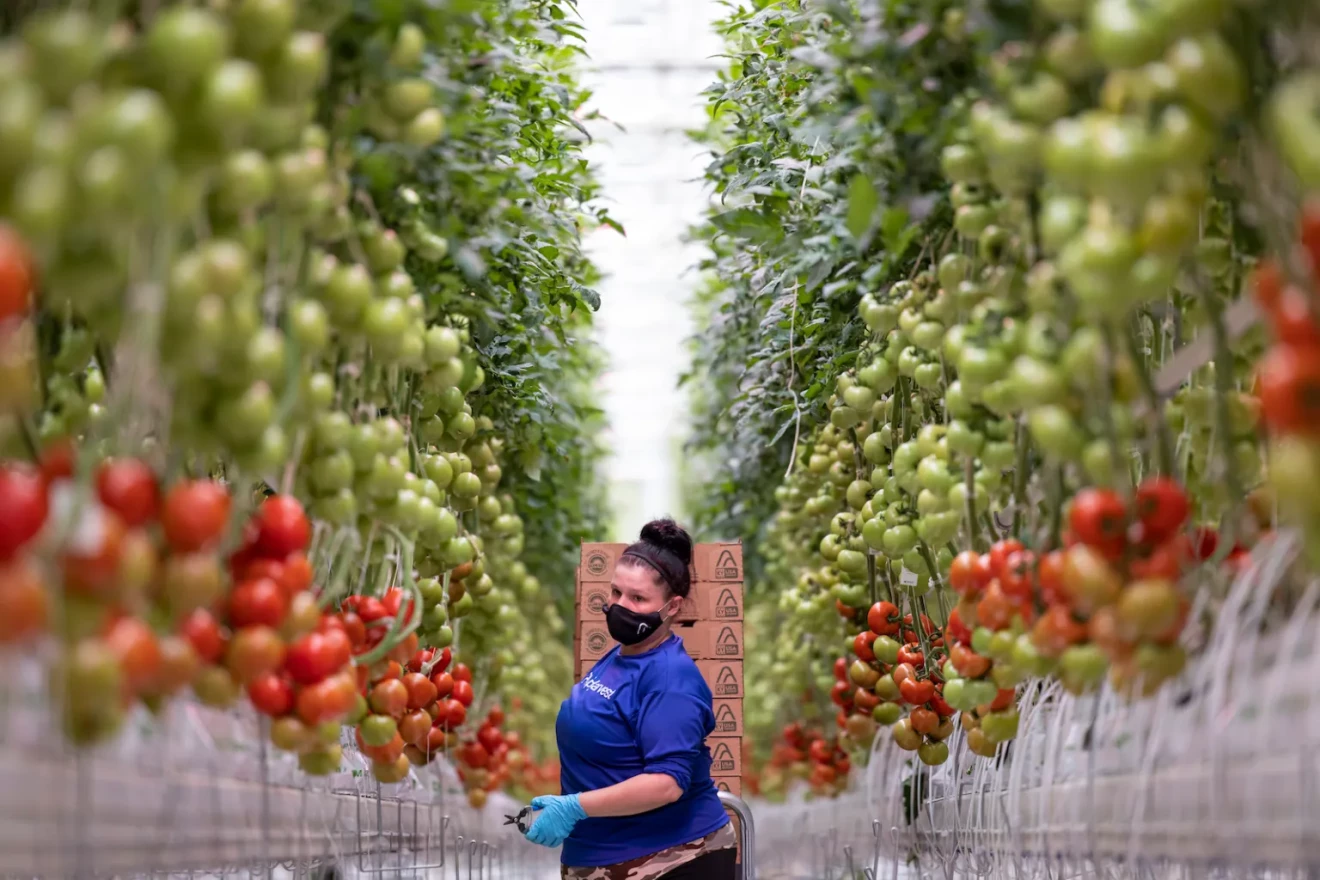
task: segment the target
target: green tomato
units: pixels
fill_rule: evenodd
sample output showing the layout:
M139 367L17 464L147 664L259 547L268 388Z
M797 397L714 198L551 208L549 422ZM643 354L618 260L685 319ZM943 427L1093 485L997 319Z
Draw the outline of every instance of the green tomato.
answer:
M990 741L996 743L1004 742L1015 737L1018 731L1019 723L1019 713L1015 706L1001 711L987 713L981 720L981 729Z
M1276 88L1268 103L1265 115L1267 128L1277 149L1304 189L1311 190L1320 189L1320 124L1316 111L1320 106L1320 71L1307 71L1293 74Z
M885 726L890 726L897 722L902 716L902 707L896 702L882 702L876 706L872 711L872 718L878 723Z
M1080 457L1085 443L1085 437L1073 417L1062 407L1054 405L1032 408L1027 415L1027 425L1033 439L1046 454L1063 461L1074 461Z
M1108 68L1135 68L1158 58L1165 47L1168 35L1157 13L1135 0L1095 0L1090 9L1088 24L1088 31L1097 59Z

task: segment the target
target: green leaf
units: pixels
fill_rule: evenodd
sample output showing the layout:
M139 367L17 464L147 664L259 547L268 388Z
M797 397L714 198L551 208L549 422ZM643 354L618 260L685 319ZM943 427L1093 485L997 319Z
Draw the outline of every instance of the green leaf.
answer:
M864 173L855 174L849 184L846 227L855 239L859 239L868 231L873 216L878 206L878 197L872 181Z

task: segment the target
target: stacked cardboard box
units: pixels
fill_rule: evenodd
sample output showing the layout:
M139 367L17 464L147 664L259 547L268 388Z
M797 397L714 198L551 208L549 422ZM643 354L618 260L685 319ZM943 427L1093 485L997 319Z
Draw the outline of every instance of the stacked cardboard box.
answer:
M740 543L698 544L694 550L691 593L681 609L674 632L682 638L686 651L695 661L713 694L716 726L707 743L712 755L712 776L719 789L741 796L744 676L742 547ZM574 651L576 680L581 680L615 644L605 624L603 606L608 603L613 570L627 544L584 543L577 578Z

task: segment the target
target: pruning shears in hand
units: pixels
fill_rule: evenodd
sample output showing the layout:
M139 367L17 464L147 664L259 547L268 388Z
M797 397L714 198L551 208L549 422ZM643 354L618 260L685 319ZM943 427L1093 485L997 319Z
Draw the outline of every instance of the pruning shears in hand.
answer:
M530 827L529 819L533 811L531 806L526 806L519 811L516 815L505 815L505 820L504 825L515 825L522 834L526 835Z

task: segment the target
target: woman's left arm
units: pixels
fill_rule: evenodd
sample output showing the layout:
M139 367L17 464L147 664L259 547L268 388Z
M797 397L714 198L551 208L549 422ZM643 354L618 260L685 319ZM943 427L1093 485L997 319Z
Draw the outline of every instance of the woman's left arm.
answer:
M583 811L590 817L615 817L636 815L673 803L682 796L683 790L672 776L665 773L644 773L611 786L583 793L579 797Z

